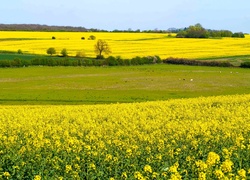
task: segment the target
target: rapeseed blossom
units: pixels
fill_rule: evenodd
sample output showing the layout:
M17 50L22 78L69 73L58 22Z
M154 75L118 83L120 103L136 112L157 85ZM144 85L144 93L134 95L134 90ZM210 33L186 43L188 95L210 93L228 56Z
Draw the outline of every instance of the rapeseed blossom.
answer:
M35 54L46 54L47 49L50 47L54 47L58 53L63 49L66 48L69 56L74 56L78 53L84 54L89 57L95 57L94 49L94 45L98 39L103 39L107 41L112 50L112 56L120 56L125 59L128 58L133 58L137 56L148 56L157 55L163 58L171 57L186 58L210 58L217 57L234 56L248 54L250 50L250 47L248 46L250 35L245 35L246 38L232 38L210 39L177 38L169 38L163 33L104 33L100 32L96 33L92 32L21 32L17 31L13 32L7 31L1 31L0 38L4 40L1 41L0 48L2 50L12 51L16 52L19 49L26 53ZM96 40L87 40L87 37L92 35L96 36ZM86 37L86 40L82 40L81 37ZM57 39L51 39L52 35Z
M240 169L239 171L238 169L238 175L242 178L240 179L245 179L246 177L246 171L244 169Z
M198 176L198 180L206 180L206 173L202 172L200 172Z
M150 165L145 165L144 168L143 168L146 173L152 173L152 169Z
M195 179L249 179L250 173L249 159L250 129L249 123L250 115L250 95L235 95L231 96L205 97L151 102L102 105L67 105L63 106L37 105L10 106L0 105L0 179L91 179Z
M224 179L224 174L221 170L217 169L217 171L216 169L214 173L216 177L216 178L220 180L220 179Z
M40 175L36 175L34 178L34 180L41 180L42 179Z
M212 166L219 162L220 160L220 156L214 152L209 152L206 163L208 166Z
M223 161L221 165L221 169L224 173L228 173L232 172L233 162L230 160L228 159L224 161L224 163Z

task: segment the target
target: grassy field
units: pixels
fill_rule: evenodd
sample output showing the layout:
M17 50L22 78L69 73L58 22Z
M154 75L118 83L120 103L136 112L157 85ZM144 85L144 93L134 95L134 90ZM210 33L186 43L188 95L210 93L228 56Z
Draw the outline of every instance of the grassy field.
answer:
M94 48L97 39L103 39L107 41L111 47L112 53L109 55L116 56L120 56L123 58L131 58L138 56L158 55L162 58L172 57L201 59L214 58L225 58L238 56L237 61L249 60L250 51L250 47L249 43L250 35L246 35L246 38L232 38L210 39L191 39L177 38L169 37L168 34L146 33L103 33L81 32L13 32L8 32L2 31L0 34L0 50L16 52L21 49L24 53L46 55L46 51L49 47L53 47L57 50L57 54L59 54L63 48L66 48L71 56L75 56L78 51L84 51L87 57L95 57ZM90 35L95 35L96 40L87 40ZM85 41L80 39L85 36ZM248 58L242 58L248 55ZM56 39L52 39L53 35Z
M173 65L151 65L123 67L36 67L14 68L6 68L0 70L0 104L91 104L106 103L129 102L136 102L160 100L165 100L171 98L184 98L204 96L224 95L231 94L242 94L250 92L250 73L249 69L233 68L205 67Z

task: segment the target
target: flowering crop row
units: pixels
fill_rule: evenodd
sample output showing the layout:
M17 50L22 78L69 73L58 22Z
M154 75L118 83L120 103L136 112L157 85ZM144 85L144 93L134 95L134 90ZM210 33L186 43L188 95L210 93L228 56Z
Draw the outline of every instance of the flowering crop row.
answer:
M7 179L247 179L250 175L250 95L236 95L232 96L224 96L151 102L124 104L99 105L33 106L0 106L0 179Z
M171 57L186 58L204 58L219 57L243 55L249 54L250 48L248 45L250 36L246 35L246 38L233 38L211 39L174 38L162 33L161 34L153 33L103 33L81 32L17 32L2 31L0 34L0 50L14 51L17 52L20 48L24 53L39 54L46 55L46 50L50 47L54 47L59 55L62 49L66 48L70 56L75 56L77 52L81 52L84 51L86 56L95 57L94 49L94 45L97 39L103 39L107 41L111 48L112 52L110 55L115 56L120 56L124 59L129 58L133 58L137 56L148 56L157 55L163 58ZM88 40L87 38L92 35L96 36L96 40ZM83 36L87 40L82 40ZM53 36L57 39L52 39Z

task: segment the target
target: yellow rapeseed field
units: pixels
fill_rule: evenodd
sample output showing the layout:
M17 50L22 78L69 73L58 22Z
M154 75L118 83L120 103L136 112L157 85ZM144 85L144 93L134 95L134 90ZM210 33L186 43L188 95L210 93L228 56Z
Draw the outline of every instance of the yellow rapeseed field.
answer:
M231 96L224 96L163 101L125 104L98 105L34 106L0 106L0 179L108 179L112 180L133 179L224 179L250 179L250 95L233 95Z
M63 48L66 48L71 56L75 56L78 51L85 51L86 56L95 57L94 49L94 45L98 39L106 40L110 45L112 52L110 55L115 56L120 56L123 58L132 58L138 56L158 55L162 58L172 57L187 58L203 58L220 57L242 55L248 55L250 51L249 40L250 36L246 34L246 38L233 38L211 39L181 39L168 37L168 34L146 33L103 33L81 32L10 32L0 31L0 50L15 51L19 49L26 53L39 54L46 54L46 50L50 47L54 47L59 55ZM90 35L95 35L96 40L87 40ZM80 39L85 36L85 41ZM52 40L53 35L56 39Z

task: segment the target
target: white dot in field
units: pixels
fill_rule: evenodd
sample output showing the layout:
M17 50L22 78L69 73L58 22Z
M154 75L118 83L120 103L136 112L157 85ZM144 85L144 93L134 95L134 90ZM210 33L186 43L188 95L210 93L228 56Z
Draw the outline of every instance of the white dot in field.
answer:
M193 81L193 79L190 79L190 81Z

